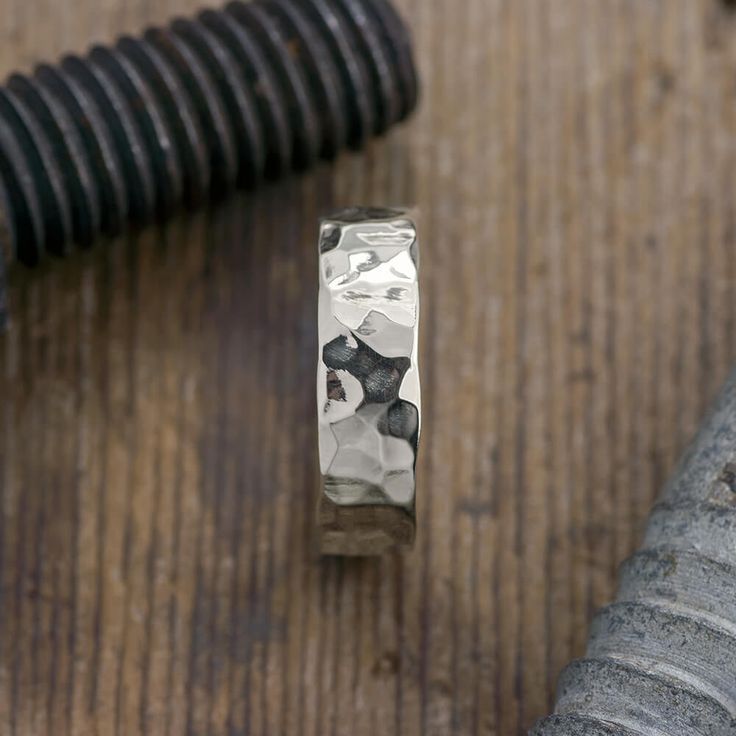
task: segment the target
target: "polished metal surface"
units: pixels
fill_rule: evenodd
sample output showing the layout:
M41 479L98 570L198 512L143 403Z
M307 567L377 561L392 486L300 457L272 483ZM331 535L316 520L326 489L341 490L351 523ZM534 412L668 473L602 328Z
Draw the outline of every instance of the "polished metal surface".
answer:
M415 225L405 211L354 208L324 220L320 232L319 355L317 385L320 465L323 481L319 518L322 550L327 553L350 554L376 554L391 546L410 544L414 537L415 467L420 427L420 389L417 360L419 303L418 282L418 249Z

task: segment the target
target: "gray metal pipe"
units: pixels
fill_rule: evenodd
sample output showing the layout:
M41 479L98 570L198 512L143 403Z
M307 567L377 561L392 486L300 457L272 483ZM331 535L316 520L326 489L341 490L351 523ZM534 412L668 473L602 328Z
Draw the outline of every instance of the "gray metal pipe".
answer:
M558 686L555 714L540 721L530 732L531 736L632 736L736 736L736 369L730 376L715 405L651 513L642 548L622 565L616 601L599 612L592 625L585 657L570 664L561 675Z

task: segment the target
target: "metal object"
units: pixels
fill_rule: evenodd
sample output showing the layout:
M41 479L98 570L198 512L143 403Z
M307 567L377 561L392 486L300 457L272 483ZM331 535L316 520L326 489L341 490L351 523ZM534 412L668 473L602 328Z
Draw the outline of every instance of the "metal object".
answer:
M405 211L398 210L350 209L323 221L320 232L319 355L317 382L320 463L323 485L318 512L322 552L330 554L377 554L392 546L412 544L414 534L415 466L420 426L420 391L418 371L418 249L415 225Z
M46 251L62 255L73 245L88 246L98 234L117 235L128 221L138 225L169 214L180 202L192 207L237 185L250 186L312 164L319 157L332 158L346 145L356 148L406 117L417 103L417 80L407 28L387 0L256 0L252 3L232 2L222 11L203 10L194 20L176 19L166 28L151 28L138 38L123 37L112 47L95 46L85 57L67 56L58 66L40 65L31 76L12 75L0 93L0 234L6 259L34 265Z
M555 714L539 723L531 732L534 736L599 736L612 734L654 736L733 736L736 732L736 371L732 373L716 404L651 514L642 548L622 566L617 600L598 614L592 625L586 657L571 664L560 676Z

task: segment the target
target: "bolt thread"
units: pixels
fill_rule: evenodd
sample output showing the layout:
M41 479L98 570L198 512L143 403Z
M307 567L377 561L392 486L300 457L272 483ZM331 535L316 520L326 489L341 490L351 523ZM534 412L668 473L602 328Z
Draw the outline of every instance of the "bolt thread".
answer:
M622 565L616 601L601 611L592 624L586 656L570 664L560 676L555 714L539 723L531 732L534 736L603 736L616 735L677 736L723 736L736 734L736 370L726 384L714 408L650 516L642 549Z
M253 187L262 181L307 168L319 158L331 159L344 147L358 148L406 117L417 104L417 79L408 31L388 0L257 0L248 4L236 0L220 11L204 10L193 19L177 19L164 28L150 28L139 37L123 36L112 46L95 46L83 57L68 55L56 66L42 64L30 75L12 74L0 91L0 240L6 259L34 265L47 251L61 256L73 247L90 245L98 234L116 235L129 223L139 225L169 215L180 203L192 208L237 186Z

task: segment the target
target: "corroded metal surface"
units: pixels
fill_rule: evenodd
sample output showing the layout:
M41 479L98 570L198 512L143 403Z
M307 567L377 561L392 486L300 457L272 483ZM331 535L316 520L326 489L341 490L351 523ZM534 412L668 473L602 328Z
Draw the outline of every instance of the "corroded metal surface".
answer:
M602 610L593 622L585 658L572 663L560 677L555 715L539 723L532 731L533 736L624 734L659 736L729 736L736 734L736 370L727 381L714 410L684 457L650 518L642 549L622 566L617 601Z
M320 518L323 551L335 553L378 553L388 545L411 543L415 496L415 466L420 424L420 391L417 360L418 317L419 313L417 236L414 224L404 211L394 210L351 209L323 221L320 234L319 357L317 383L320 464L323 480ZM385 512L375 507L389 507Z

